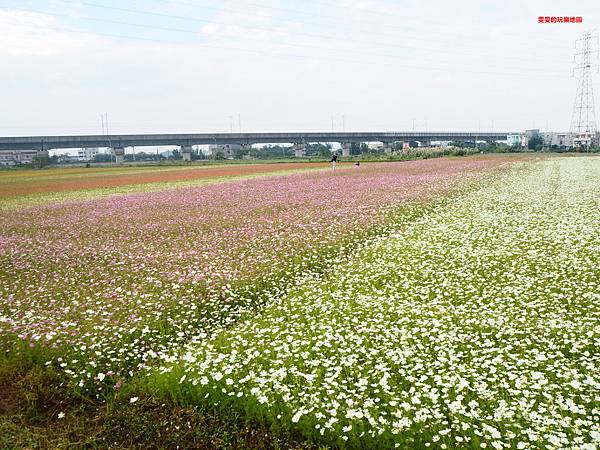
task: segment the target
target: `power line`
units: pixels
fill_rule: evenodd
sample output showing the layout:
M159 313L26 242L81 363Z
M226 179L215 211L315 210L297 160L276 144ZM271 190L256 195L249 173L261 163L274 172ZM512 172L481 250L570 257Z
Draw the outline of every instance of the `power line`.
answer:
M473 35L458 34L455 31L446 33L430 29L437 24L448 24L446 19L437 21L427 16L427 23L428 27L427 36L461 37L471 39ZM210 6L198 4L197 2L181 0L149 0L156 2L171 4L173 3L207 9L225 12L239 12L236 9ZM310 16L313 20L315 17L314 13L297 9L284 8L271 6L253 2L243 2L248 6L254 6L265 9L275 11L279 11ZM363 8L354 6L351 4L345 4L343 9L350 9L358 11L362 14L374 14L389 20L390 16L389 12ZM402 37L405 38L407 28L416 29L403 22L403 26L395 26L386 24L384 30L396 30L402 32ZM388 36L393 35L390 33L382 33L382 27L375 28L363 29L371 34L384 34ZM328 18L333 20L328 23L339 24L339 16L330 16L319 14L319 18ZM531 39L531 36L525 36L520 34L503 32L503 36L513 36L522 39ZM398 18L403 20L410 19L423 20L423 16L410 16L403 12L402 17ZM545 37L540 41L557 44L563 42L557 39L553 40ZM322 1L322 2L339 8L339 2L333 2ZM265 14L260 14L252 13L251 16L264 17L272 17ZM365 23L368 19L361 15L361 23ZM460 44L461 47L482 48L478 47ZM422 36L419 36L414 39L422 40ZM313 1L312 3L320 3ZM356 30L355 26L352 30Z
M78 4L96 8L143 15L187 21L225 26L233 26L230 23L189 16L183 16L143 10L105 5L81 0ZM350 38L344 38L343 43L356 43L379 47L391 47L395 48L433 52L440 52L448 55L447 49L440 49L400 44L396 44L388 41L384 42L371 41L367 42ZM281 33L284 31L276 28L260 27L235 24L235 27L241 28L253 31L265 31L273 33ZM338 39L330 35L300 32L295 32L295 35L300 36L337 41ZM546 59L533 55L519 60L529 62L537 58L537 59L546 61ZM67 0L53 0L70 5L72 4Z
M174 45L173 42L157 39L135 36L83 30L58 27L40 26L41 25L30 23L37 30L44 30L115 38L120 39L149 42L163 44ZM206 48L222 50L232 50L255 55L272 57L309 60L313 61L321 58L318 56L268 52L264 50L257 50L244 48L223 46L201 43L194 43L194 45ZM437 70L442 71L451 69L454 72L473 73L480 74L506 76L522 76L527 74L520 72L486 71L429 65L423 66L412 64L402 64L402 70L411 69L431 72ZM333 61L342 62L353 65L372 67L375 63L380 66L397 67L379 59L375 62L371 62L363 60L341 58L337 56L324 55L328 61ZM542 77L553 78L563 78L557 73L553 76L547 71L540 71ZM398 59L397 55L388 55L388 59Z
M58 27L39 26L38 24L30 24L38 29L43 29L73 33L78 33L111 37L122 39L138 40L159 43L173 44L173 42L152 38L101 32L91 32L79 29L70 29ZM196 35L194 31L179 28L167 27L163 27L91 17L78 17L79 20L89 20L123 25L127 26L176 32L188 33ZM210 48L223 49L253 53L262 55L266 53L264 50L255 50L244 48L229 47L195 42L194 45ZM386 53L369 52L364 54L369 57L378 56L382 58L393 59L401 58L403 63L408 59L398 55ZM407 68L429 70L445 70L449 67L431 66L420 66L412 64L405 64L403 67ZM333 56L327 55L318 55L317 58L323 56L330 60L352 63L360 65L362 61L340 58L337 54ZM18 9L21 11L44 14L62 17L72 17L67 14L54 13L40 10L24 9ZM304 48L317 48L322 51L322 46L312 45L298 45L286 43L277 43L277 46ZM315 59L315 55L303 55L275 54L275 56L296 58ZM491 72L479 71L476 73L487 74L497 74L514 76L521 75L521 73L515 73L496 71ZM534 71L540 72L547 76L550 72L546 69L529 68L528 72ZM439 62L452 64L455 61L442 60L436 58L431 60L439 64ZM353 50L352 55L360 55L361 52ZM427 62L427 59L419 58L419 62ZM472 72L472 70L464 70L464 72ZM453 67L452 70L462 71ZM558 76L558 71L554 73ZM381 64L378 59L377 63Z

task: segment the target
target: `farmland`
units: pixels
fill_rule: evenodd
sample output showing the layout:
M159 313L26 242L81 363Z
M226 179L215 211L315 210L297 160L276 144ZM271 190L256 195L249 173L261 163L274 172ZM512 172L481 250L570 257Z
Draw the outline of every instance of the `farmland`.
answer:
M124 408L134 408L148 396L209 409L223 420L239 421L314 445L355 448L556 448L572 446L594 449L600 442L599 278L600 160L595 158L514 159L488 156L391 163L226 180L202 184L164 184L155 189L95 195L102 182L84 187L94 192L81 199L70 196L43 203L31 202L31 196L76 190L67 183L24 181L9 195L19 200L0 215L0 338L6 366L27 358L56 373L72 392L103 403L125 395ZM132 174L122 173L103 187L130 185ZM171 181L159 176L138 184Z
M0 173L0 192L1 208L6 209L34 204L79 199L95 198L134 192L162 190L174 187L190 186L238 178L247 178L281 172L293 172L328 167L323 163L282 163L273 164L219 164L186 166L142 166L122 168L116 167L51 169L41 171L31 170L5 171Z
M114 197L25 208L2 217L3 242L1 282L9 328L32 349L68 347L75 354L59 364L81 386L103 380L104 373L114 373L117 380L153 358L168 354L192 336L235 321L244 311L251 310L306 269L315 269L370 229L389 221L395 205L430 194L452 180L498 161L492 160L434 160L404 165L400 171L393 165L275 177Z

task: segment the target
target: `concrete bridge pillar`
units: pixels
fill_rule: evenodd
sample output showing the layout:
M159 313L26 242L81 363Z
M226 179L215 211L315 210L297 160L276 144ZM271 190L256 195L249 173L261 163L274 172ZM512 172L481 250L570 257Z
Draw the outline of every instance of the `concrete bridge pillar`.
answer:
M304 143L294 143L293 146L295 157L303 157L305 156L306 144Z
M351 154L351 143L347 142L343 142L342 144L341 142L342 152L342 156L345 157L349 157Z
M180 150L181 152L183 161L191 161L192 146L181 146Z
M392 152L392 146L391 142L382 142L383 146L384 153L387 154L391 154Z
M125 155L124 147L114 147L113 150L115 156L115 160L116 164L123 164L124 160L124 153Z

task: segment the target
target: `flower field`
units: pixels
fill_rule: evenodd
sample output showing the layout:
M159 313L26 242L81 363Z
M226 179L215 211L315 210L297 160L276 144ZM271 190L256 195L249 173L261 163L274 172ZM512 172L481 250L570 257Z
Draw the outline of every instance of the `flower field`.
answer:
M392 232L365 240L348 259L340 259L324 272L307 275L256 316L245 318L211 338L192 338L179 360L167 362L152 375L152 386L185 401L241 412L248 419L268 424L272 429L289 431L328 445L353 448L599 448L600 439L600 158L553 158L527 163L494 175L477 190L468 191L418 215L396 217ZM362 227L366 218L359 214L350 225L333 220L337 227ZM362 199L348 208L354 212L369 200ZM333 229L319 228L319 236L328 236Z
M61 371L79 391L105 396L120 388L128 378L152 366L177 361L184 344L204 342L244 318L259 319L261 310L290 290L304 273L319 273L339 261L358 243L401 217L404 221L422 209L414 204L443 195L483 176L491 169L507 163L508 159L490 157L448 159L365 165L358 168L310 172L84 200L49 203L4 211L0 216L0 342L6 354L34 355L37 359Z
M212 164L204 166L144 166L134 167L70 168L35 170L0 171L0 211L38 204L71 200L78 200L138 192L145 192L163 190L174 187L183 187L216 182L234 178L248 178L283 172L287 173L317 169L328 167L326 163L311 163L295 162L293 163L261 164L238 164L220 165Z

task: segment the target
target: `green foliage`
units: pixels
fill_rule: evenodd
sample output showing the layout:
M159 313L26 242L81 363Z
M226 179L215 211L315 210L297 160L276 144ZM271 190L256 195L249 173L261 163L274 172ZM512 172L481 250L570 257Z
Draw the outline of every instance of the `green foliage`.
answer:
M544 143L543 137L540 135L536 135L529 139L528 144L528 148L531 150L540 151L543 149Z
M294 157L294 152L292 146L271 145L267 145L260 148L255 149L257 158L260 159L288 158Z
M194 406L181 406L171 400L146 394L139 394L139 400L132 404L127 397L120 396L110 407L103 418L103 437L108 441L114 441L126 448L141 448L154 447L169 448L226 449L310 449L315 447L308 442L297 441L290 435L275 434L268 428L255 423L247 423L235 410L225 416L217 411Z
M151 161L160 161L165 159L164 155L154 152L145 152L137 152L134 154L124 154L124 160L128 162ZM111 162L115 159L110 155L101 155L99 154L95 156L103 156L102 161L97 162ZM110 158L105 158L107 156ZM193 159L193 152L192 157Z
M113 155L106 153L99 153L94 156L94 162L99 163L109 163L114 161L114 159Z
M90 403L79 398L70 390L65 388L64 381L60 374L39 361L11 358L4 356L0 358L0 448L7 449L36 448L65 448L95 441L96 423L93 419L93 413Z
M167 398L154 396L146 392L136 394L131 390L118 392L105 403L78 397L68 388L58 373L38 362L0 358L0 449L92 448L137 449L160 448L190 448L210 450L224 449L316 449L310 443L297 440L291 435L274 435L271 430L260 425L247 423L235 414L224 416L208 409L181 406ZM140 399L132 404L131 399L134 395Z
M50 165L50 158L47 152L41 152L32 158L32 165L34 168L41 169Z

